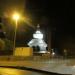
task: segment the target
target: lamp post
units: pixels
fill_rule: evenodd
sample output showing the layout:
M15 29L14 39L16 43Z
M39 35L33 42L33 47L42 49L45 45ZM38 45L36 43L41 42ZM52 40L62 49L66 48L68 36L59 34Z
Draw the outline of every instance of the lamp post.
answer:
M14 21L15 19L15 27L14 38L14 45L13 50L15 50L16 38L16 33L17 29L18 21L20 17L18 13L14 13L13 16Z

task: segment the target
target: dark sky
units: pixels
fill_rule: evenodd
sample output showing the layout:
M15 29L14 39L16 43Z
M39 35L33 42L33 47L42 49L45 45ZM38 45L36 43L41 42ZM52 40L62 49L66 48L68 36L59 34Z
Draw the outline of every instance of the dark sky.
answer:
M66 0L61 1L63 0L58 1L60 0L27 0L27 6L26 4L27 8L27 9L31 15L32 13L32 15L37 17L34 19L39 21L38 22L36 22L42 24L42 28L43 26L45 31L46 30L46 26L49 30L52 29L52 34L53 38L52 36L54 47L58 47L59 44L60 46L60 41L62 41L62 39L65 43L64 38L68 37L72 37L72 38L68 40L71 40L74 36L75 38L75 28L74 23L75 25L74 21L73 17L74 19L74 10L73 5L71 0L66 1Z
M71 33L75 32L74 29L73 21L72 21L74 14L73 16L73 12L74 8L72 8L72 4L71 1L67 1L66 0L64 1L63 1L59 0L61 1L53 0L27 0L27 9L32 15L37 16L35 17L39 20L39 24L41 20L41 23L43 21L44 23L45 20L48 20L48 25L46 26L51 27L55 27L57 31L65 33L63 32L68 33L70 32ZM44 20L44 21L41 19L43 19L43 17L47 19Z
M73 21L74 15L74 8L71 6L73 6L71 0L68 1L64 0L66 1L57 0L59 1L55 0L21 0L23 1L19 0L10 0L12 1L8 0L0 0L0 10L4 9L6 6L8 9L8 6L20 8L21 6L22 10L25 5L25 10L24 8L25 12L29 11L27 12L33 17L33 21L37 23L35 24L39 23L44 25L42 26L55 27L57 31L63 31L64 33L64 31L69 32L70 32L70 30L73 32L75 32L74 29L74 19Z
M3 16L5 14L3 13L10 14L16 10L17 11L20 13L24 11L24 8L25 0L0 0L0 16Z
M73 7L71 0L67 0L69 1L65 0L61 1L63 0L25 0L25 6L24 4L25 8L25 10L24 8L25 12L28 12L32 17L32 21L36 23L32 24L35 25L39 23L39 25L40 23L42 28L43 26L45 30L46 26L48 29L52 29L51 28L55 30L57 36L60 35L65 35L63 36L67 35L71 35L74 36L75 32L75 28L74 25L75 27L74 23L75 25L74 21L73 17L74 19L74 13L75 15L74 11L75 9ZM9 2L10 0L6 0L6 3L5 0L0 0L0 7L1 9L1 5L6 5L8 6L8 3L9 5L13 4L11 5L16 6L16 4L18 8L18 4L19 6L21 2L21 6L23 2L21 1L23 0L16 0L16 3L15 0L11 0L13 3L10 2ZM14 5L14 1L15 3ZM2 4L1 3L2 1Z

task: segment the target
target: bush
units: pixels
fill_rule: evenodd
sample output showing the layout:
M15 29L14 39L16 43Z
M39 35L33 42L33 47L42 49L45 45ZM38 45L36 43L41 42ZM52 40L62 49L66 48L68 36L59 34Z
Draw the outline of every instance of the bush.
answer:
M0 50L5 50L10 51L8 50L13 50L13 42L7 39L0 39Z
M5 50L13 50L13 42L7 39L4 39L5 43Z
M4 50L5 48L5 44L4 40L0 39L0 50Z

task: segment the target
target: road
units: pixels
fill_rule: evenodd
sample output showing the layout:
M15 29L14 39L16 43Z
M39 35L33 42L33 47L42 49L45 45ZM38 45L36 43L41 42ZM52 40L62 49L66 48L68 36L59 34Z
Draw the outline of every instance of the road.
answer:
M75 75L75 59L50 59L48 60L44 59L46 60L40 59L34 58L36 59L30 60L8 60L10 61L6 60L0 61L0 66L14 66L27 67L36 69L50 72L54 72L62 74L70 74Z

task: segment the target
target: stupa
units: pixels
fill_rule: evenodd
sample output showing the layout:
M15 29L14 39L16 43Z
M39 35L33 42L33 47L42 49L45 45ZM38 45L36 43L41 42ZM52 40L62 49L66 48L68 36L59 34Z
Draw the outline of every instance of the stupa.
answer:
M38 23L37 28L36 32L33 34L33 38L30 42L29 40L28 46L33 47L37 48L36 47L38 46L39 48L39 52L46 52L46 49L47 45L43 38L43 35L41 31L40 32L40 27Z

